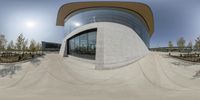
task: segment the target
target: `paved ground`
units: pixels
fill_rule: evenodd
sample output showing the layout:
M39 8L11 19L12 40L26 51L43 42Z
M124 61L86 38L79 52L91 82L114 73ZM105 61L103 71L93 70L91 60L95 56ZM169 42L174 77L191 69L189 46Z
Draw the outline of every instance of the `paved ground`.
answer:
M200 81L198 72L200 69L200 64L185 62L176 59L170 58L161 53L150 53L150 54L138 61L125 67L113 70L94 70L94 65L66 58L63 59L56 54L48 54L43 58L39 58L34 60L30 62L14 64L4 65L0 65L0 100L200 100Z

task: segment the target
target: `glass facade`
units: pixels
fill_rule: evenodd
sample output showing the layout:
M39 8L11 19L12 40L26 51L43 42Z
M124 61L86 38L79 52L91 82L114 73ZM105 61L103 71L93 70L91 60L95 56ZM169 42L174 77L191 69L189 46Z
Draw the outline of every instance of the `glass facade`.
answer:
M42 41L42 50L45 51L59 51L61 47L61 44L57 43L46 42Z
M68 54L79 57L90 59L95 59L96 49L96 37L97 29L93 29L89 30L82 32L77 35L73 36L72 38L68 39Z
M140 16L136 14L131 11L125 9L115 8L86 8L88 9L83 9L75 12L68 16L65 20L65 30L67 34L68 34L74 30L79 27L90 23L101 22L112 22L122 24L127 26L133 29L144 42L147 46L148 48L149 46L149 39L150 37L148 33L148 29L144 21L142 20L141 20ZM85 38L85 36L81 36L83 37L80 37L83 42L81 45L84 47L86 43ZM123 34L126 35L126 33Z

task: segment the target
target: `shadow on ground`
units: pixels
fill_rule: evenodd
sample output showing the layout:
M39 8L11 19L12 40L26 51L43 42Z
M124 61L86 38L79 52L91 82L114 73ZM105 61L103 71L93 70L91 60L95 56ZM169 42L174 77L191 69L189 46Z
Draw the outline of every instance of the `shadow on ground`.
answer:
M195 65L200 65L200 63L191 62L182 60L175 58L171 57L168 55L162 55L163 58L170 59L175 59L175 61L171 62L170 63L177 66L182 66L187 67Z
M33 59L29 62L32 64L36 67L40 65L41 64L41 60L38 58L34 58L36 59Z
M193 78L200 78L200 71L197 71L195 74L194 76L193 74Z
M183 62L179 61L174 61L176 62L171 62L171 64L178 66L182 66L187 67L195 65L200 65L200 64L192 63L181 61Z
M20 64L6 64L4 65L0 65L0 78L3 77L10 76L11 79L15 73L16 75L16 72L22 70L22 68ZM32 65L36 67L40 65L41 64L41 60L39 58L35 58L35 59L30 60L30 62ZM42 56L41 58L43 58Z
M12 64L8 64L6 65L1 65L0 70L0 77L3 77L10 76L11 79L13 75L16 74L17 71L22 70L21 66L20 65Z

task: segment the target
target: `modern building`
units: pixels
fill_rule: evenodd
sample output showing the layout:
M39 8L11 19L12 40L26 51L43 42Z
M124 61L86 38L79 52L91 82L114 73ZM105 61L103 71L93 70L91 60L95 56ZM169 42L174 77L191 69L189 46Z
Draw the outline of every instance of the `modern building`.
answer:
M61 44L57 43L48 42L42 41L42 51L50 51L55 52L60 50Z
M60 7L57 17L57 26L64 26L66 32L66 36L63 42L61 47L60 54L64 57L69 57L76 58L83 61L88 61L95 64L95 69L111 69L123 66L132 63L149 53L149 40L152 35L154 30L154 26L153 15L150 7L145 4L133 2L109 2L101 1L103 2L97 1L99 2L79 2L66 4Z

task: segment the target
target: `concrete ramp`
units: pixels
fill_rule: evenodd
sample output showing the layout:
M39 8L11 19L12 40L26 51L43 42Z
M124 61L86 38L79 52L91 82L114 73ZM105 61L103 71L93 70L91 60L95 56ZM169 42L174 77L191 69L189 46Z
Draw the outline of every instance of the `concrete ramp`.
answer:
M69 58L63 58L56 54L48 54L44 57L35 59L32 61L17 64L21 69L16 71L15 74L7 74L6 76L0 77L0 100L48 100L88 100L154 100L178 100L176 99L185 100L195 100L200 99L199 92L200 94L200 80L193 77L196 71L200 70L200 65L196 64L192 64L175 59L169 57L162 53L150 53L150 54L135 62L125 67L117 69L111 70L95 70L95 65L80 61ZM2 69L7 65L0 65Z

